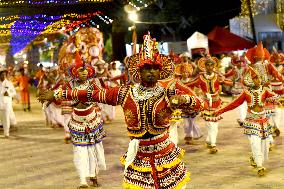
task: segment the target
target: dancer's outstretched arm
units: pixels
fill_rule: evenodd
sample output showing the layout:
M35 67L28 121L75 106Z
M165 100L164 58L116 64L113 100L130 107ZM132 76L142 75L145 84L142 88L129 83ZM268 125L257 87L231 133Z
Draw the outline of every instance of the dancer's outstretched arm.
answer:
M234 100L226 106L214 112L215 115L217 116L222 114L228 111L232 110L236 108L240 105L246 100L246 97L247 95L245 90L244 92L242 92L240 96L239 96Z

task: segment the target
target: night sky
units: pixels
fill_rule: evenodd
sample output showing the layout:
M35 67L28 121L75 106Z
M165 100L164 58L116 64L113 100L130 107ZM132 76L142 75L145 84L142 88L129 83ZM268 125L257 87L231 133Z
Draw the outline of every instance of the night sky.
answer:
M142 24L138 25L138 36L143 33L147 30L153 31L158 37L167 36L173 35L173 31L175 31L175 40L183 40L187 39L190 35L196 31L201 32L205 34L209 33L216 25L221 26L229 26L229 19L239 15L240 11L241 4L240 0L193 0L162 0L163 3L158 3L162 1L157 1L157 3L139 12L140 17L141 21L155 22L164 21L176 21L176 23L159 24ZM184 24L180 24L182 19Z

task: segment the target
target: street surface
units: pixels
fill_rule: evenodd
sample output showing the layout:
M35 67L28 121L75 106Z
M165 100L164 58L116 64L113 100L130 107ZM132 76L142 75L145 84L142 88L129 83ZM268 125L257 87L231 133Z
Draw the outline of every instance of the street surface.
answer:
M10 139L4 139L2 129L0 132L0 189L75 189L79 183L79 179L73 164L73 158L72 145L64 143L63 138L64 132L62 128L51 128L45 126L45 119L41 109L41 105L32 97L32 112L24 112L19 104L15 104L15 111L18 123L11 133ZM224 119L220 122L218 142L219 153L213 155L209 154L204 145L206 130L203 120L199 118L198 121L203 131L204 137L198 140L195 145L185 145L183 139L184 136L182 127L178 128L179 136L179 146L183 148L186 152L184 160L191 173L191 181L186 188L191 189L284 189L284 142L283 138L284 132L284 124L282 128L282 136L276 139L277 145L270 154L270 160L264 164L267 169L267 175L260 178L256 175L256 171L251 168L249 164L250 146L247 138L242 134L243 130L238 127L236 120L237 112L234 110L223 115ZM105 124L105 128L107 132L107 136L103 142L105 150L107 169L106 171L100 171L98 179L102 189L120 189L123 177L123 168L120 164L119 158L126 152L129 140L124 123L124 119L121 108L117 106L117 115L115 120L111 123ZM230 101L230 97L226 97L225 101Z

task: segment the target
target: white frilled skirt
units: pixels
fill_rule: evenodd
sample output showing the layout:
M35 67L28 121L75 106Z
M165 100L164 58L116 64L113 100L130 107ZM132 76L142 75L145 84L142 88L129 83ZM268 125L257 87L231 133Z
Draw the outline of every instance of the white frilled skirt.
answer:
M80 177L80 183L83 184L87 184L86 179L88 177L94 177L98 175L99 170L106 170L106 165L105 161L104 150L102 142L101 142L94 145L88 146L73 146L74 158L74 163Z

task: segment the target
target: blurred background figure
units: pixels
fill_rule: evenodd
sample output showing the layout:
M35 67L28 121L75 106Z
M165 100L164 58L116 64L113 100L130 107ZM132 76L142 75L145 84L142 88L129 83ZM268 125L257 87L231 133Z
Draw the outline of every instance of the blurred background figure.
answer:
M16 120L12 105L12 98L16 95L16 91L14 87L12 82L8 80L7 75L8 71L4 66L0 67L0 119L3 125L4 133L4 137L7 138L9 137L10 125L14 125L16 124Z
M39 66L39 69L36 73L34 77L34 85L37 86L38 86L38 84L40 80L44 75L45 73L45 69L41 63Z
M31 111L30 102L29 84L29 82L30 78L25 74L25 70L22 68L20 68L20 75L18 79L18 83L21 97L21 102L23 106L23 110L26 111Z

